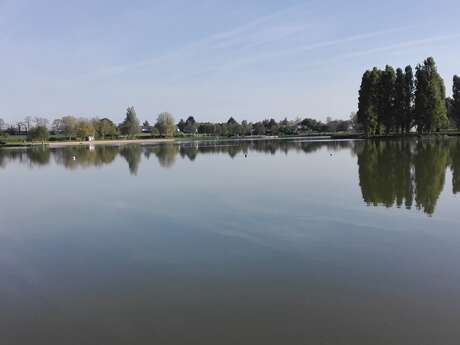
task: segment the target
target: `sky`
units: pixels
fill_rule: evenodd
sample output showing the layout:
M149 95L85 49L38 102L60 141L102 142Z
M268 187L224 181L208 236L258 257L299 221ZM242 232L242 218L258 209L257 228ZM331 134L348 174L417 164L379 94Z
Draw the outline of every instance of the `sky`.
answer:
M0 0L0 118L10 122L22 120L27 116L37 116L52 119L66 115L82 117L109 117L117 121L122 121L128 106L134 106L140 120L154 121L159 112L170 111L177 119L193 115L199 121L226 121L231 115L238 120L254 121L272 117L276 119L304 117L346 119L357 107L358 91L363 71L373 67L417 65L430 55L434 57L450 94L453 74L460 74L460 1L396 0L377 1L369 0L333 0L311 1L287 0L130 0L99 1L95 0Z

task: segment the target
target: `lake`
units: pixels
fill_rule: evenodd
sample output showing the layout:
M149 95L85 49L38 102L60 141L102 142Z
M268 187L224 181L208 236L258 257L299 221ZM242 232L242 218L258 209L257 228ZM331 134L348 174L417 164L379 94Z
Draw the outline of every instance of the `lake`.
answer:
M454 138L368 141L322 141L294 140L197 142L178 144L16 149L0 149L0 343L9 345L98 344L265 344L383 344L459 344L460 333L460 140Z

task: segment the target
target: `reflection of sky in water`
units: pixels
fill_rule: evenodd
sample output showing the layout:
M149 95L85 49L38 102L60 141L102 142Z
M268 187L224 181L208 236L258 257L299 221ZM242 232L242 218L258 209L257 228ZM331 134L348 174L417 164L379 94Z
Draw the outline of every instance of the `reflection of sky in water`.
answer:
M456 267L460 258L457 211L459 199L453 192L459 166L457 161L458 141L452 140L445 143L388 143L384 145L370 142L315 143L263 142L232 145L139 146L54 149L50 152L9 151L1 155L0 188L7 193L0 201L0 308L0 331L11 344L92 343L124 344L135 339L138 344L227 343L329 343L337 344L404 343L408 332L417 343L450 343L459 336L457 328L460 275ZM413 205L411 210L396 207L401 188L412 187ZM422 211L434 202L435 210L431 217ZM423 201L422 209L417 211L416 200ZM403 156L409 159L409 164L400 161ZM397 183L402 176L408 184Z

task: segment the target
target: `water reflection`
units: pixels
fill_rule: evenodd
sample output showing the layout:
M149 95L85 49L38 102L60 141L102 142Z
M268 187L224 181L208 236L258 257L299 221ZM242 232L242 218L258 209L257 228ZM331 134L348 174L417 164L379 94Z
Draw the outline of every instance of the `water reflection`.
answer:
M120 157L125 160L132 175L137 175L143 158L148 159L155 157L163 168L172 168L178 157L194 162L200 155L225 154L233 159L239 155L250 156L251 152L265 153L270 155L295 153L300 154L311 154L323 149L329 151L349 150L357 159L359 178L359 184L364 202L369 206L402 207L409 209L415 208L433 216L440 195L444 188L447 168L452 170L453 194L460 192L460 139L435 139L362 141L320 141L286 140L261 140L234 142L230 141L218 142L192 142L179 145L172 144L150 145L99 146L91 147L79 146L48 149L43 147L36 147L28 149L0 149L0 168L7 168L9 163L15 162L33 167L54 163L67 169L74 170L78 168L99 167L110 164Z
M459 173L458 156L459 140L395 140L393 141L367 141L354 146L358 157L359 176L363 199L367 204L376 206L381 205L388 207L404 205L407 209L411 209L415 204L416 209L422 210L430 216L434 213L440 195L444 188L446 171L450 161L454 177L454 193L456 184L455 180Z
M460 192L460 140L455 140L457 141L451 141L450 144L450 152L451 166L453 178L452 184L453 186L453 193L455 194Z

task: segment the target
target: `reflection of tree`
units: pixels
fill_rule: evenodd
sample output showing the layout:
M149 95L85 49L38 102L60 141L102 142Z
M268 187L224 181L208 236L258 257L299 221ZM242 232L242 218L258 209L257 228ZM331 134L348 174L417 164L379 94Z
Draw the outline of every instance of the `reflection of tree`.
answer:
M452 183L453 187L453 193L456 194L460 192L460 140L456 140L451 142L450 148L451 166L452 173L453 177Z
M192 145L181 145L179 151L182 158L187 157L190 161L194 161L196 158L198 154L198 146L194 144Z
M410 162L410 146L408 142L400 141L367 141L359 144L361 147L358 156L358 164L359 168L360 184L364 201L375 206L382 205L390 208L396 204L399 208L404 202L407 208L411 208L413 196Z
M358 158L360 184L364 201L375 206L380 205L391 207L395 205L400 207L404 204L409 210L412 206L415 198L417 208L432 216L434 212L436 203L443 189L446 169L449 155L448 146L445 141L421 141L417 142L406 140L396 141L367 141L356 144L356 151Z
M100 166L110 164L116 157L118 153L118 148L111 146L96 146L95 148L91 149L85 146L70 146L57 149L52 149L53 155L56 163L62 165L68 169L74 170L79 167L84 167Z
M160 166L167 168L171 167L175 164L176 156L180 150L178 145L172 144L159 144L161 145L150 146L146 147L144 155L149 158L153 153L158 159ZM187 149L181 152L182 157L188 156L186 153Z
M5 150L1 149L0 150L0 168L2 168L6 167L7 163L7 155L5 154Z
M369 205L383 205L387 207L405 207L409 209L415 204L417 208L430 215L434 213L437 201L444 186L446 169L449 164L453 175L453 193L460 192L460 140L389 140L352 142L348 141L317 141L313 142L297 140L243 140L239 141L206 141L185 143L180 145L172 144L165 144L146 146L133 145L115 146L73 146L51 149L42 146L25 149L0 149L0 167L4 167L13 161L29 165L47 165L53 156L55 163L69 169L75 169L79 167L97 167L112 163L119 153L128 163L130 172L135 175L138 171L142 154L147 158L154 155L164 169L174 165L178 154L183 158L193 161L200 155L213 154L224 154L233 157L254 152L269 154L294 152L308 154L323 150L334 151L353 149L353 153L357 156L360 183L363 199Z
M130 171L132 175L137 175L139 166L141 160L142 148L140 145L126 145L121 147L119 152L122 157L127 161L129 168Z
M0 154L2 162L2 167L6 167L7 163L11 161L17 161L20 163L25 163L30 164L30 158L29 158L27 153L27 149L1 149L0 147Z
M31 164L32 165L45 165L49 164L50 158L50 152L47 147L42 146L38 146L40 147L33 147L26 151Z
M107 165L113 162L115 159L118 153L118 148L111 146L96 146L95 149L96 157L96 161L95 165L98 166Z
M167 168L171 167L174 165L178 151L178 146L173 144L161 144L163 145L159 145L158 150L154 151L158 159L161 166Z
M418 208L423 210L430 215L434 214L435 207L438 199L443 189L445 180L445 174L448 163L449 151L447 142L443 140L435 141L421 141L417 145L416 153L414 158L416 203Z

